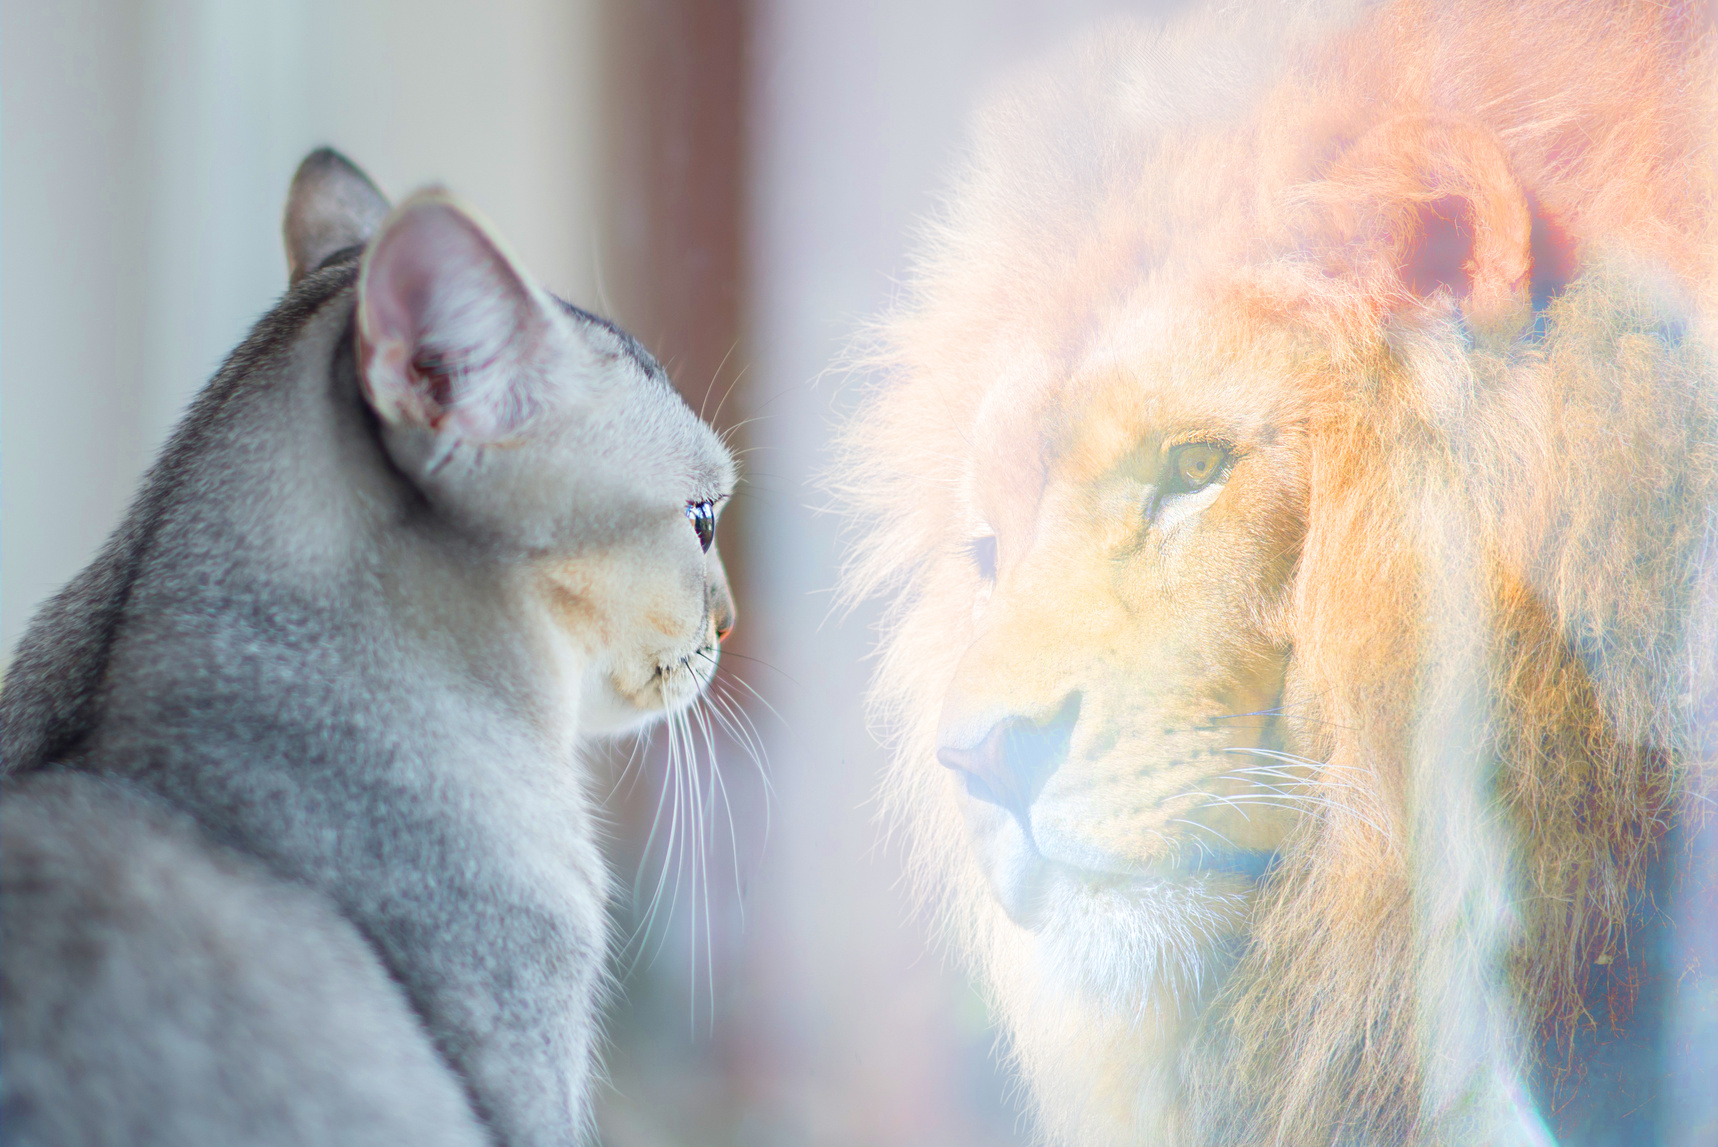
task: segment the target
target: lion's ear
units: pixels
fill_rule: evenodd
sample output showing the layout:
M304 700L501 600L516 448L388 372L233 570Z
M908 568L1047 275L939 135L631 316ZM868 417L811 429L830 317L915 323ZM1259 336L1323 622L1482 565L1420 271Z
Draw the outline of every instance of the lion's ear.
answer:
M1532 211L1500 142L1490 130L1476 122L1441 116L1411 114L1395 117L1372 128L1338 159L1314 194L1325 249L1340 265L1338 273L1357 274L1368 286L1382 289L1384 307L1449 292L1471 324L1483 328L1514 324L1531 304L1534 235Z

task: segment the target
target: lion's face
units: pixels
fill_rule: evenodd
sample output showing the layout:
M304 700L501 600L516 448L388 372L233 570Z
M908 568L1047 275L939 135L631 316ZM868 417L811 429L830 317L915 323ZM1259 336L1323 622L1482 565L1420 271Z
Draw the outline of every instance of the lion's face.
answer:
M888 378L846 432L839 487L868 531L847 574L851 594L900 593L885 638L873 704L899 745L886 796L911 836L916 873L995 1002L1051 1143L1482 1141L1519 1133L1522 1088L1543 1033L1591 1024L1588 993L1625 938L1665 819L1662 777L1681 768L1693 657L1713 628L1686 587L1711 584L1710 350L1711 238L1712 42L1663 8L1608 9L1562 50L1520 51L1520 12L1400 2L1238 20L1215 11L1165 35L1105 32L993 99L905 307L887 320L874 362ZM1489 1137L1474 1096L1504 1095Z
M1290 652L1284 619L1304 521L1303 428L1283 382L1297 371L1292 349L1205 314L1164 315L1144 306L1025 421L998 396L977 417L966 503L971 534L952 556L948 592L971 603L971 637L942 703L938 758L957 773L967 836L996 897L1015 923L1036 931L1071 900L1096 895L1158 915L1170 903L1206 902L1205 928L1229 928L1295 818L1306 780L1286 747L1279 712Z

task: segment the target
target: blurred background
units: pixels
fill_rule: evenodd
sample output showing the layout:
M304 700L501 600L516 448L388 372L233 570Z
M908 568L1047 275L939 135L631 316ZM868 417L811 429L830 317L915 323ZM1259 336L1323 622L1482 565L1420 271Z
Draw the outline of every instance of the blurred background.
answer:
M8 657L36 606L94 555L186 401L286 286L278 217L297 160L319 143L341 148L395 198L427 182L445 182L488 215L547 287L632 328L742 454L746 484L722 523L722 546L741 606L721 685L755 723L773 793L738 739L716 743L731 810L715 805L701 867L683 843L649 831L664 794L664 744L617 746L598 766L609 798L623 995L609 1011L611 1085L601 1093L601 1129L611 1147L690 1143L960 1147L1027 1140L981 999L940 954L907 896L872 800L884 762L862 712L874 615L833 610L841 528L816 486L830 432L852 395L832 366L861 323L887 305L906 269L906 253L961 145L964 118L991 82L1117 9L1157 16L1177 4L1086 0L755 0L504 0L15 0L0 9L0 654Z

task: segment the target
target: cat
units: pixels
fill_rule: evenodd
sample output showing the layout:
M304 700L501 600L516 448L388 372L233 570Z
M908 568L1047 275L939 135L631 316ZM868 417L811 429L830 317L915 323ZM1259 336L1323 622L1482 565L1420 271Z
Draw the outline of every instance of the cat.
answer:
M106 549L33 620L0 693L0 941L0 1135L13 1144L573 1144L591 1136L590 1085L605 972L607 883L580 743L638 727L691 702L712 677L734 610L713 533L736 478L732 457L633 337L537 288L489 228L443 190L421 191L392 210L365 174L328 149L305 159L291 185L284 228L292 285L195 400Z

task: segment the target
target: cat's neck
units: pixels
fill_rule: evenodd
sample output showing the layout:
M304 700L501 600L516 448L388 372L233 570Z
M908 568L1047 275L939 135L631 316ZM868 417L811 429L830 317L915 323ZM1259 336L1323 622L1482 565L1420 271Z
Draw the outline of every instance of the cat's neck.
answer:
M387 464L351 370L350 295L334 298L306 322L288 358L253 369L244 390L201 429L199 481L169 492L127 598L124 620L110 648L101 718L108 742L151 751L245 737L259 725L274 732L272 751L295 752L328 736L340 736L354 753L368 740L376 753L413 752L428 762L439 755L480 752L485 742L505 742L511 751L570 763L576 748L579 692L589 659L550 624L523 568L440 525L407 481Z

